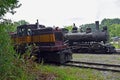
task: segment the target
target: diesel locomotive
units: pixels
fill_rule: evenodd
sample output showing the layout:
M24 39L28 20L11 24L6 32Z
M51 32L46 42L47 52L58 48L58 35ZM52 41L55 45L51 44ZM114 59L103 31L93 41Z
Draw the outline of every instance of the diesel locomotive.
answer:
M72 32L67 32L67 30L63 30L65 34L64 34L66 41L67 43L68 41L69 46L71 46L72 51L75 52L95 53L112 53L116 52L115 49L115 47L108 43L109 37L107 26L104 26L102 30L99 29L99 21L97 21L95 22L96 26L96 30L94 31L90 30L92 29L88 27L85 32L79 32L78 33L77 28L73 27L73 28Z
M17 27L17 32L12 34L11 35L13 43L14 43L15 49L17 52L22 54L25 53L25 52L28 48L28 46L32 46L32 48L31 55L35 55L36 56L38 61L51 62L60 63L64 63L71 60L72 58L72 53L68 45L64 43L64 36L62 30L58 29L58 28L46 27L43 25L39 25L38 20L36 24L22 25Z

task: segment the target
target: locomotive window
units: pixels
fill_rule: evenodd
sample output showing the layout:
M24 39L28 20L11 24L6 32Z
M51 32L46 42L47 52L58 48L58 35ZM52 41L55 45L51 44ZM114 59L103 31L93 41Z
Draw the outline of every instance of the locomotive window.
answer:
M17 34L20 36L22 36L22 32L21 28L17 28Z
M18 28L17 32L18 31L17 35L18 34L20 36L26 36L27 34L27 32L25 28Z
M23 36L27 35L26 32L25 28L21 29L23 31L21 31Z
M62 41L63 39L63 34L60 32L55 32L55 39L58 41Z
M28 29L27 34L28 35L32 35L32 33L31 29Z

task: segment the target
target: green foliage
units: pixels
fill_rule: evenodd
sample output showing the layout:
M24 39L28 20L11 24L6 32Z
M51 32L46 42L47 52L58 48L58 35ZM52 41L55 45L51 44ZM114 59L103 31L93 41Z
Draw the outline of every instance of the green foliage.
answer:
M110 19L106 19L106 18L102 20L101 23L102 26L109 26L113 24L120 24L120 19L118 18Z
M11 50L12 47L10 47L10 42L9 44L10 38L9 40L8 36L5 31L6 31L5 26L4 25L0 25L0 35L1 33L0 38L0 66L1 64L0 69L0 75L3 77L0 77L1 79L2 80L6 77L4 76L8 76L12 73L8 72L12 70L10 70L12 66L12 63L11 63L13 59L13 55L12 57L13 54ZM6 71L6 75L5 73Z
M0 0L0 18L1 18L8 12L12 13L13 15L15 13L14 9L20 7L22 5L18 3L20 2L17 0Z
M72 31L73 26L71 25L69 26L64 26L64 28L69 29L67 30Z
M120 30L119 32L120 28L120 24L113 24L109 26L109 32L111 37L120 36Z
M7 33L6 30L7 27L5 26L6 25L0 24L0 35L1 33L0 38L0 66L1 64L0 69L0 76L1 74L0 80L2 80L6 79L7 80L6 78L14 77L13 78L16 76L12 75L13 74L12 69L14 69L14 66L12 62L14 61L14 55L13 57L14 53L13 48L10 43L10 38ZM6 77L7 76L9 77Z
M101 26L107 26L110 34L110 37L113 37L120 36L120 30L119 32L120 28L120 19L118 18L114 18L116 19L103 19L101 22Z
M13 23L17 26L24 25L26 24L28 24L30 23L24 20L20 20L18 21Z
M92 31L95 31L96 28L94 23L90 23L92 24L87 24L79 26L84 30L82 31L86 31L86 27L87 29L88 27L92 29Z
M0 80L26 80L32 77L29 77L30 75L29 76L26 70L25 71L26 67L27 64L24 64L23 60L19 59L19 56L17 59L15 56L16 55L12 45L11 44L11 40L9 35L7 31L9 30L9 27L7 27L11 25L1 24L0 25L0 77L1 75Z
M120 49L120 40L117 44L117 42L113 42L112 44L115 48Z
M5 21L0 23L3 24L6 30L6 32L11 32L16 31L16 25L14 23L13 24L11 20L3 20Z
M6 28L7 32L13 32L17 31L17 26L28 24L30 23L24 20L20 20L15 22L10 21L12 20L4 19L4 21L0 23L3 24L4 24Z
M68 67L59 67L55 66L51 65L53 66L47 65L39 65L38 69L42 71L40 72L43 72L47 74L48 75L52 75L50 76L55 78L52 80L56 79L54 80L104 80L104 76L103 78L102 75L98 72L93 70L87 69L74 68Z

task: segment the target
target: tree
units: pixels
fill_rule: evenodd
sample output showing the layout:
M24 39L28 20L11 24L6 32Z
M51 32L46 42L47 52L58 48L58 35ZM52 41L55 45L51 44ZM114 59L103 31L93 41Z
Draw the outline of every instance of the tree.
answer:
M84 30L82 31L86 31L86 27L87 29L88 27L92 29L92 31L95 31L96 28L94 23L89 23L91 24L86 24L79 26Z
M13 21L9 19L4 19L4 21L0 23L0 24L4 24L5 27L6 25L6 31L9 32L15 32L18 26L28 24L30 23L24 20L20 20L15 22L11 22Z
M109 26L109 32L111 37L113 37L120 36L120 30L119 32L120 28L120 24L111 24L113 25Z
M112 25L113 24L120 24L120 19L119 18L116 18L112 19L104 19L101 21L101 25L104 26L108 26L108 27Z
M120 30L119 32L120 28L120 19L119 18L115 18L113 19L103 19L101 22L102 27L103 26L107 26L109 31L110 37L113 37L120 36Z
M0 21L2 19L4 15L8 12L13 14L17 11L14 11L15 8L18 8L22 5L18 3L20 2L17 0L0 0Z
M69 29L67 30L72 31L73 26L71 25L69 26L64 26L64 28Z
M24 24L28 24L30 23L24 20L20 20L16 22L13 23L17 25L15 26L26 25Z

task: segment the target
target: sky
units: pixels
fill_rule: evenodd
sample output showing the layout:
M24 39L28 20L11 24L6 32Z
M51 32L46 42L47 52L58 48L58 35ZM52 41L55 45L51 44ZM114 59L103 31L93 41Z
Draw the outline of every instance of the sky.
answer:
M42 24L48 26L55 26L64 27L62 26L72 25L74 23L78 26L80 25L89 23L93 23L97 20L101 21L102 20L105 18L120 18L120 0L19 0L22 5L21 7L16 9L17 12L13 15L12 14L8 14L7 13L6 18L11 19L14 21L25 20L32 24L35 23L36 23L37 18L39 20L39 24Z

